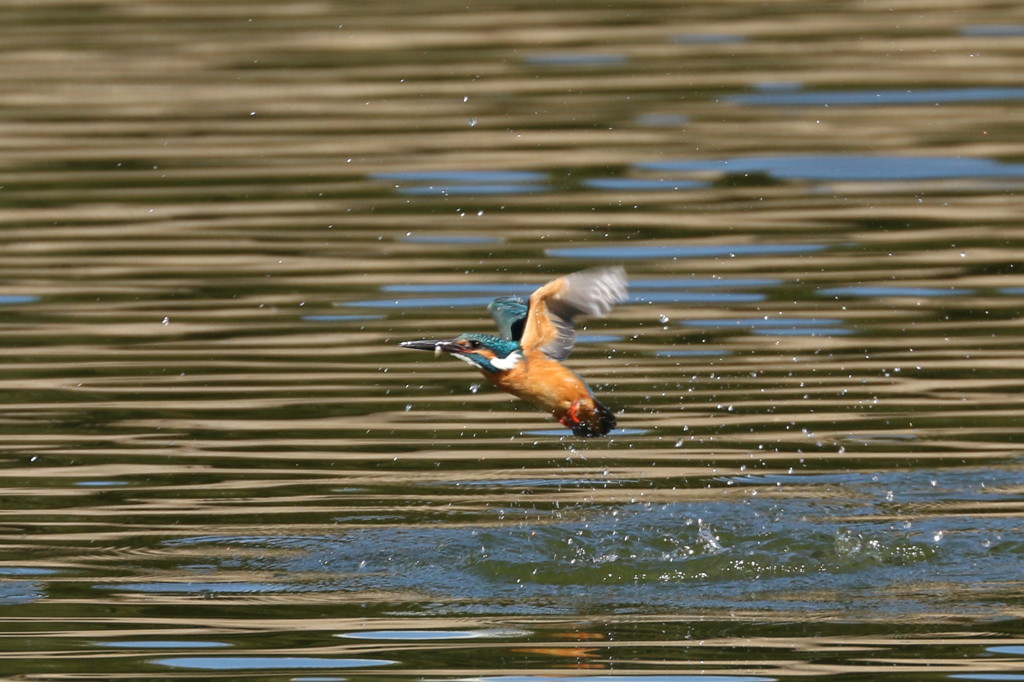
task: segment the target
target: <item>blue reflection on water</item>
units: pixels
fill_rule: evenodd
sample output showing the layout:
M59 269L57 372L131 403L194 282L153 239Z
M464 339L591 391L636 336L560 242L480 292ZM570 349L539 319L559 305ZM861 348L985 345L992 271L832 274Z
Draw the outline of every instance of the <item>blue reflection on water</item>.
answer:
M691 319L680 321L680 325L707 328L741 328L750 330L753 334L785 336L825 336L850 334L854 331L842 327L843 320L832 318L757 317L759 318L733 318Z
M630 288L635 293L629 298L632 303L718 303L755 302L765 300L764 293L705 291L709 289L738 288L760 288L778 285L782 280L771 278L667 278L638 280L630 283ZM404 294L459 294L450 296L420 297L355 301L342 304L347 306L397 308L486 306L495 296L515 295L526 299L537 288L538 284L431 283L427 284L398 284L382 286L382 291ZM765 247L667 247L676 252L684 250L688 253L699 251L706 254L737 253L736 252L774 250L771 245ZM648 248L662 254L666 251L664 247L642 247L640 253L624 253L621 248L612 250L614 254L627 258L641 258ZM369 316L309 316L315 320L362 319ZM781 250L814 250L822 247L802 245L785 246ZM562 255L571 249L554 249L555 255ZM596 253L595 249L572 249L589 253Z
M679 34L671 37L671 42L683 44L711 44L734 43L745 42L747 38L743 35L739 34L712 34Z
M39 296L27 295L0 295L0 305L13 305L24 304L34 302L39 300Z
M821 289L816 292L819 296L852 297L869 297L873 298L888 297L944 297L965 295L971 293L971 290L952 287L946 288L926 287L874 286L850 286Z
M641 191L672 191L686 189L695 189L711 186L708 182L688 180L658 179L616 178L592 178L583 181L581 184L588 187L604 190Z
M401 172L370 174L369 179L396 182L396 191L402 194L415 195L461 195L518 194L550 191L547 174L528 171L410 171Z
M727 174L764 173L782 179L867 181L940 179L970 177L979 178L1006 177L1024 177L1024 164L1003 164L987 158L904 156L838 155L821 154L754 157L740 157L732 159L655 161L638 163L637 168L642 170L676 172L718 172Z
M1024 36L1024 25L1020 24L1008 24L1004 25L975 25L962 27L959 32L963 35L970 36L1003 37Z
M0 582L0 605L22 604L29 603L41 600L46 596L43 587L40 583L24 580L13 580L5 582Z
M683 125L689 122L689 117L678 114L658 114L653 113L649 114L640 114L635 117L635 123L640 126L659 127L674 127Z
M580 334L576 339L576 344L595 343L611 343L620 341L624 338L620 335L604 334Z
M967 88L833 91L750 93L727 96L725 101L746 105L765 106L849 106L938 104L943 103L1009 101L1024 100L1024 87L969 87Z
M543 66L597 66L623 64L628 62L628 58L624 55L607 53L553 53L532 55L524 57L523 61L528 64Z
M679 350L662 350L655 352L655 356L660 357L717 357L731 354L731 351L720 349L709 349L699 348L701 349Z
M504 241L501 237L482 235L444 235L418 234L405 236L402 241L414 243L460 244L495 244Z
M302 657L244 656L220 657L208 656L193 656L155 659L150 662L170 667L210 670L226 670L309 669L313 668L320 669L366 667L390 665L395 661L383 659L327 658Z

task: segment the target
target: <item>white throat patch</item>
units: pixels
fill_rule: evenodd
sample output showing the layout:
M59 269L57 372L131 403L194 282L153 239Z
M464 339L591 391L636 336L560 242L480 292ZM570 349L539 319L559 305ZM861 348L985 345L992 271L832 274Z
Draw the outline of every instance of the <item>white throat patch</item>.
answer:
M454 358L464 362L476 368L480 367L467 355L462 354L458 353L451 353L450 355Z

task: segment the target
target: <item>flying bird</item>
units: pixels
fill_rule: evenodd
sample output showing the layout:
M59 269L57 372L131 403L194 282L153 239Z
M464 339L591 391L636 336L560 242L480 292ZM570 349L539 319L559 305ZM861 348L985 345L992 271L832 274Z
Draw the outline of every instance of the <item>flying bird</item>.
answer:
M570 355L576 339L574 321L581 316L604 317L616 303L626 301L626 277L624 267L616 266L584 270L552 280L532 293L527 303L516 297L498 297L486 306L498 327L499 334L465 333L449 340L421 340L400 342L402 347L448 354L478 369L488 381L498 389L516 396L552 414L555 419L581 437L605 436L616 426L616 418L610 409L598 401L589 387L579 376L561 363Z

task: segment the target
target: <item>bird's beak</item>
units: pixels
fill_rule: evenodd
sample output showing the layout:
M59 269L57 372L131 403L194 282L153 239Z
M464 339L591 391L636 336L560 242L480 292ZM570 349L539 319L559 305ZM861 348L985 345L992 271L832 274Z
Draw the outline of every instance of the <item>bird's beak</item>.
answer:
M441 355L442 352L453 353L460 353L465 352L463 348L452 340L419 340L417 341L405 341L398 344L402 347L414 349L418 350L433 351L436 357Z

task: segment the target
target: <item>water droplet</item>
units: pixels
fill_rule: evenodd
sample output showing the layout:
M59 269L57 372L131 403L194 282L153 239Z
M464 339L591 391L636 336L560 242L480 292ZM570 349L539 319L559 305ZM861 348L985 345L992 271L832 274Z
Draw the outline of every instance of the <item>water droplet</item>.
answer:
M169 321L170 323L169 317L165 316L162 320L161 323L164 327L165 326L169 325Z

